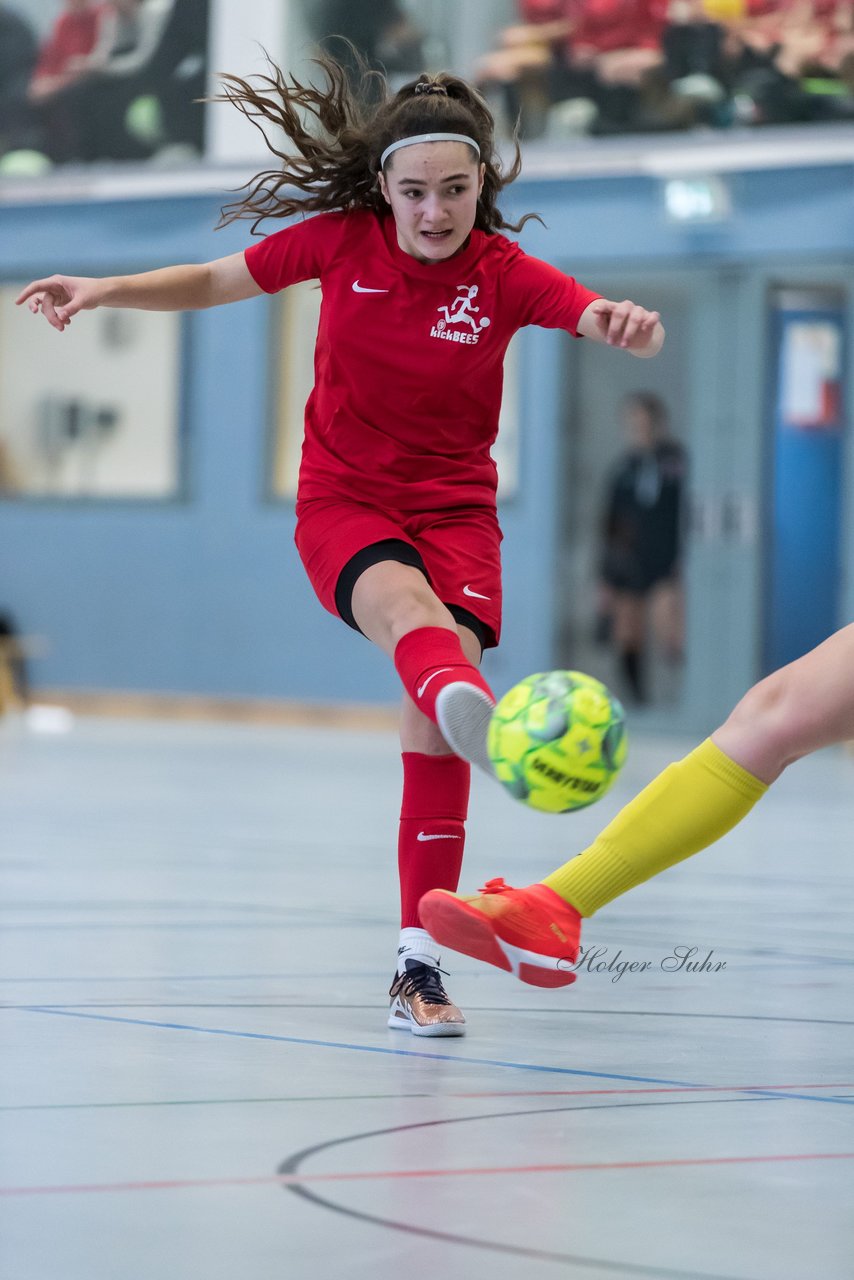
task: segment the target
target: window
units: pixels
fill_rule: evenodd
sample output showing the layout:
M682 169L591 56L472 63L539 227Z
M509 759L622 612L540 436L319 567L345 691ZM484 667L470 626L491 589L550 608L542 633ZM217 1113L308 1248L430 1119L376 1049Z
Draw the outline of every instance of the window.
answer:
M105 310L79 316L63 334L13 304L20 287L0 288L0 492L5 496L81 498L168 498L177 495L180 486L179 439L180 402L181 318L174 314Z

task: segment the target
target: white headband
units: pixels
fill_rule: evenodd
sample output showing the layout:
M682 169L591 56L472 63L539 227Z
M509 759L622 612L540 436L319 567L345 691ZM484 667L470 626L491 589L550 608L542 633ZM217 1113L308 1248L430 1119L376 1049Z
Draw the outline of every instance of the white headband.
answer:
M389 156L399 149L416 144L443 141L452 141L465 143L472 147L480 158L480 146L471 136L450 132L437 132L435 133L426 133L404 138L391 144L383 151L380 161L380 168L383 169Z

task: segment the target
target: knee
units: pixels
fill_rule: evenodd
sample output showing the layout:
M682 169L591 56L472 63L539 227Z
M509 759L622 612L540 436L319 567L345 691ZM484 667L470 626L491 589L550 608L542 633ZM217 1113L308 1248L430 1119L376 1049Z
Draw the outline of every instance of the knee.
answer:
M425 580L423 586L418 583L406 586L388 600L386 622L392 641L395 644L406 634L422 627L431 626L445 626L455 630L453 620L450 614L437 598Z
M763 753L781 771L805 752L798 746L809 738L810 722L810 709L797 694L797 683L792 679L790 669L784 668L756 684L736 706L723 727L761 744Z

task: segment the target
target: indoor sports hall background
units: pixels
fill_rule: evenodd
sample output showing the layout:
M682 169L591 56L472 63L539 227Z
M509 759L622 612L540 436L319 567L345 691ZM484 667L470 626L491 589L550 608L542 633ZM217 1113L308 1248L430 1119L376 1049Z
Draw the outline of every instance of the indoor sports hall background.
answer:
M102 63L45 68L57 21L87 0L3 0L0 4L0 870L6 883L0 907L0 1133L0 1277L18 1280L258 1274L517 1276L852 1277L852 759L842 748L795 769L743 833L613 914L600 935L609 954L656 956L681 943L728 958L727 973L616 982L591 975L559 1001L458 962L474 1029L438 1056L402 1046L384 1029L383 938L395 929L389 847L397 789L393 669L317 605L293 547L295 482L320 297L313 285L191 316L99 310L60 335L13 304L24 283L55 271L104 276L220 257L251 242L249 222L214 231L223 204L268 161L262 139L236 110L196 101L217 88L217 73L263 74L264 54L307 76L319 42L343 33L398 86L422 69L450 69L481 84L507 140L518 112L524 168L501 205L511 220L534 210L520 244L611 298L629 297L661 312L668 339L660 359L639 362L547 330L526 329L510 347L499 446L505 633L483 670L499 692L530 672L569 665L602 677L627 699L632 758L612 797L577 819L544 819L476 790L469 887L481 872L530 881L579 846L664 764L714 728L753 681L808 650L854 616L854 14L849 0L673 0L644 28L654 6L613 0L587 77L560 22L588 22L586 2L310 0L116 0ZM684 455L680 642L667 648L650 629L648 697L634 706L614 649L600 577L608 483L626 447L622 405L638 390L660 396ZM617 1095L625 1107L658 1098L659 1110L572 1114ZM790 921L804 922L795 957L785 950ZM415 1154L406 1134L416 1125L431 1137Z

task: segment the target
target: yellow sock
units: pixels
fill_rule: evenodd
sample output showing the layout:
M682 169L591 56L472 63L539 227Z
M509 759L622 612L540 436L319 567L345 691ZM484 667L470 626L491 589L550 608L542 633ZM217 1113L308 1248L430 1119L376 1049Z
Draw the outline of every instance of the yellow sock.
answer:
M589 847L542 881L586 917L618 896L714 842L735 826L767 791L767 785L743 769L708 739L682 760L668 767L626 806Z

